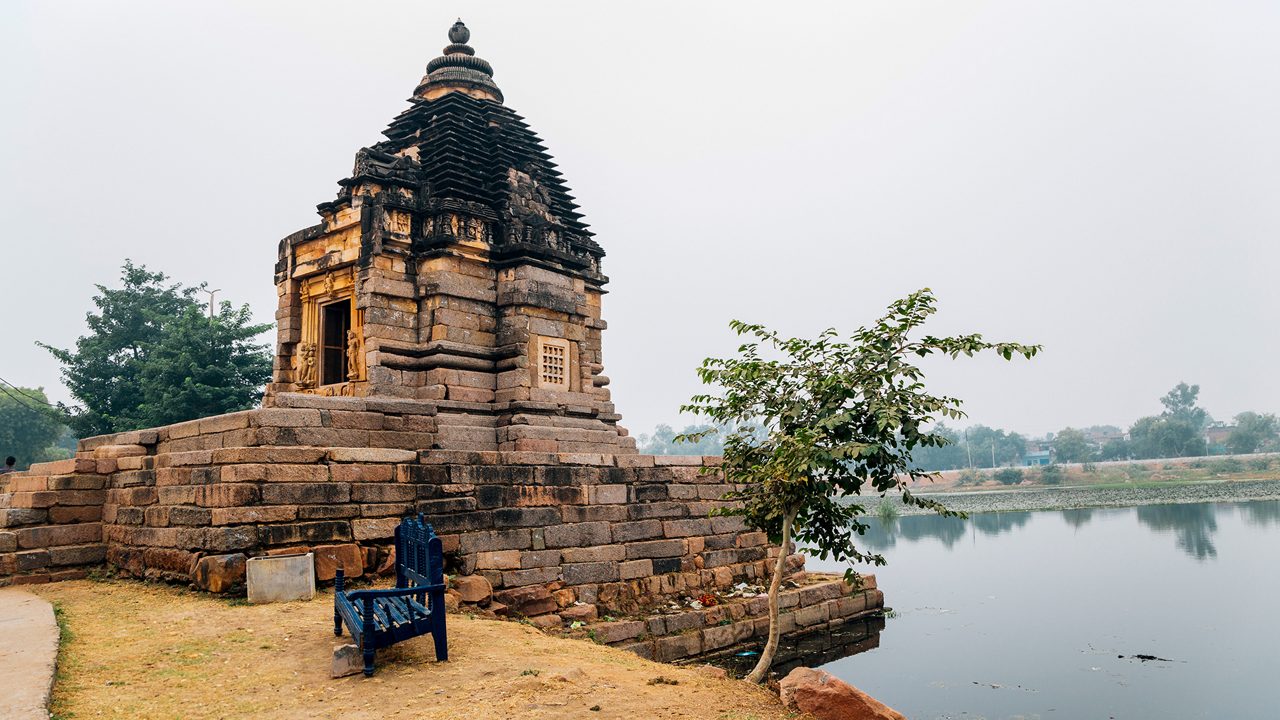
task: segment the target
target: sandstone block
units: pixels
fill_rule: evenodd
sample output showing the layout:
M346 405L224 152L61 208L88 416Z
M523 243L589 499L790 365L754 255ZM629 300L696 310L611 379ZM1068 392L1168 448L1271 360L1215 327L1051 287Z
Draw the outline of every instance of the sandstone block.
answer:
M480 575L455 575L450 580L450 587L456 591L461 601L469 603L480 604L486 603L492 598L493 588L489 581Z
M396 466L389 464L344 464L329 465L329 471L332 481L337 482L368 483L390 483L396 479Z
M567 623L578 622L590 623L595 621L598 616L598 611L595 605L587 604L573 605L561 609L559 614L563 621Z
M654 660L661 662L670 662L677 659L697 655L702 652L702 633L689 633L658 638L654 642Z
M555 582L561 578L561 567L543 567L502 572L501 577L502 585L506 587L518 587L535 584L543 584Z
M218 484L192 487L192 503L204 507L228 507L241 506L256 503L258 499L258 490L256 486L239 484Z
M297 515L297 507L282 505L270 506L233 507L227 508L222 507L211 509L210 523L214 526L247 524L285 522L295 519Z
M359 546L353 543L347 544L321 545L313 547L315 569L315 579L320 582L333 580L339 567L343 569L346 577L357 577L364 574L364 555Z
M73 545L103 542L102 523L85 523L72 525L38 527L20 529L16 531L18 547L23 549L46 548L54 546Z
M57 504L60 493L51 491L37 491L35 492L13 492L10 499L11 507L22 509L26 508L37 509L47 508Z
M595 485L588 487L589 498L589 502L594 505L617 504L625 504L628 500L628 489L626 485Z
M632 559L678 557L685 555L687 548L686 541L679 539L670 539L632 543L626 546L627 558Z
M50 566L89 565L100 563L106 558L106 545L100 542L88 544L78 545L69 545L49 548Z
M331 667L331 678L339 678L362 673L364 668L363 655L359 646L355 644L336 645L333 652Z
M351 525L354 539L358 541L375 540L384 540L394 538L395 530L401 520L397 517L388 517L386 518L364 518L352 520Z
M561 510L557 507L518 507L516 508L498 508L493 511L494 524L499 527L537 527L561 524Z
M520 568L526 569L557 566L561 564L562 560L561 552L557 550L534 550L520 552Z
M544 535L546 546L550 548L577 547L600 545L611 542L610 524L602 522L587 523L564 524L546 528Z
M0 510L0 528L11 528L47 522L48 517L48 511L43 509L27 508L8 508Z
M322 542L347 541L351 539L350 527L347 522L337 521L315 521L280 525L258 526L258 538L263 545L281 545ZM239 530L242 528L225 528L225 530Z
M643 621L618 621L597 624L591 627L596 639L600 642L607 644L611 644L631 639L639 636L645 632L646 626Z
M131 444L129 445L104 445L93 449L93 457L97 459L116 459L125 457L144 456L147 454L146 448L140 445Z
M197 561L192 577L193 583L199 588L208 592L223 593L229 592L244 584L246 567L246 555L239 553L232 554L205 556Z
M351 448L329 448L328 453L329 459L334 462L349 463L411 463L417 460L417 451L388 448L353 447Z
M565 583L572 585L611 582L619 579L617 562L590 562L588 563L564 564L561 569Z
M614 544L577 548L566 548L561 551L564 562L569 563L619 562L625 559L626 553L625 547Z
M614 543L623 543L664 537L664 522L655 519L612 524L611 530Z
M476 557L476 569L518 569L522 567L521 550L504 550L504 551L479 552Z
M352 501L360 503L396 503L411 502L415 500L417 496L416 488L410 485L391 483L356 483L351 486L350 495Z
M274 408L267 408L256 412L252 423L258 427L318 427L322 426L320 410L314 409Z
M805 667L797 667L780 682L780 697L787 708L812 715L819 720L906 720L904 716L863 692L824 671Z
M653 560L647 559L641 559L639 560L632 560L619 563L618 568L619 580L627 580L651 576L654 572Z
M274 484L264 485L262 489L262 499L265 504L332 504L350 502L350 485L342 483L298 483L296 484ZM227 486L231 487L244 487L242 486Z

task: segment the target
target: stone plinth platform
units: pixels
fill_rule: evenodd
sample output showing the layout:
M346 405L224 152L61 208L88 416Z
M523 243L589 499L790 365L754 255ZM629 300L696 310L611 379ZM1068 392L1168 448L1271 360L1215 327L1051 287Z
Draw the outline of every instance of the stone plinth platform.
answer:
M719 457L659 457L630 454L451 450L420 446L435 438L420 402L298 396L286 400L318 407L273 408L232 414L161 428L83 440L74 459L37 465L9 478L0 499L0 584L34 583L77 577L104 559L115 571L137 577L187 583L214 592L242 592L245 559L266 554L313 552L317 582L331 581L338 565L351 577L389 567L394 527L403 516L423 512L444 540L448 573L483 576L493 589L493 598L511 613L532 617L554 614L575 604L595 606L599 616L638 613L674 595L766 581L778 552L761 532L748 532L736 517L708 517L731 488L716 469Z

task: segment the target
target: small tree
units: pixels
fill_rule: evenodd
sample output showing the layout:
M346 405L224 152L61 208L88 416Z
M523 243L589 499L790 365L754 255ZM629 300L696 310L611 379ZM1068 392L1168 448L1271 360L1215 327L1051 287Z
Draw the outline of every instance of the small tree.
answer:
M119 289L97 285L96 311L87 314L88 334L79 338L74 349L61 349L41 344L63 364L63 380L80 404L70 418L70 424L81 437L161 425L252 407L260 398L271 371L271 354L268 347L252 340L272 326L252 323L247 305L236 309L224 301L218 313L210 317L195 296L204 288L165 284L168 276L125 261Z
M955 516L939 503L911 493L908 482L934 477L911 461L914 449L946 445L950 440L930 428L935 420L964 418L960 399L929 394L923 386L923 372L910 361L932 355L967 356L990 349L1008 360L1017 354L1031 359L1040 347L1011 343L989 343L979 335L913 338L914 332L937 310L934 295L926 288L893 303L880 321L856 331L846 342L831 328L811 340L784 337L762 326L733 321L730 326L741 336L753 338L739 347L737 357L705 360L698 370L701 380L719 393L695 395L681 410L702 414L722 426L754 429L726 431L722 472L738 488L724 497L734 503L716 512L741 516L747 525L766 532L781 548L768 591L770 626L768 641L748 681L763 680L779 645L778 596L786 557L793 538L816 548L820 558L884 564L882 555L862 553L853 543L853 534L866 532L864 506L848 500L866 488L882 495L895 488L907 504ZM855 584L858 576L850 567L845 578ZM776 359L762 357L763 345Z

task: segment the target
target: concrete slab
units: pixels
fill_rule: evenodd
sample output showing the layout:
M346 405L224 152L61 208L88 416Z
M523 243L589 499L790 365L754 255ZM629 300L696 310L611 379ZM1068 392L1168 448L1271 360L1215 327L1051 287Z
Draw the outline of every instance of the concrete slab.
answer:
M9 720L48 720L47 706L53 682L60 635L51 604L42 598L24 591L8 588L0 590L0 673L5 689L0 695L0 717Z
M314 557L312 553L257 557L248 559L246 566L247 599L252 604L311 600L315 594L315 580Z

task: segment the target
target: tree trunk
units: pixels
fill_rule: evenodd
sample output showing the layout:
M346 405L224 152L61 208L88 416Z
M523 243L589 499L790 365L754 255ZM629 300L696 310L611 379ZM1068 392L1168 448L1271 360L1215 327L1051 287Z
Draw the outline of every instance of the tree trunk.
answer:
M792 525L796 514L795 510L787 510L783 520L781 550L778 557L768 592L769 626L769 634L767 642L755 667L744 679L750 682L761 683L767 674L777 650L780 632L779 609L779 594L786 560L790 544Z

